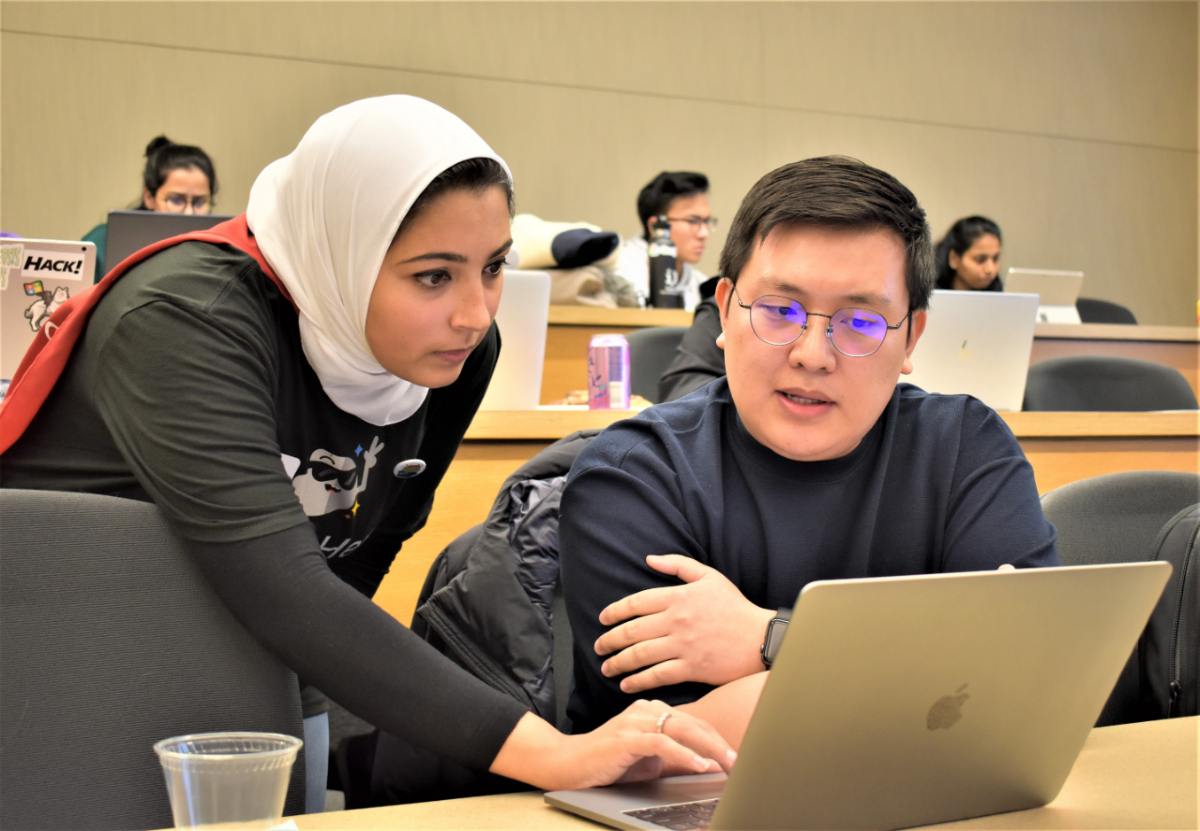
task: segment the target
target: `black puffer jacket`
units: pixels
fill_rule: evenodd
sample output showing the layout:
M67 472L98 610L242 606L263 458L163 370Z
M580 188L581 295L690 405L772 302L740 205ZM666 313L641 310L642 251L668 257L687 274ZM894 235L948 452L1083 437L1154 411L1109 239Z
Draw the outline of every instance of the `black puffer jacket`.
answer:
M571 641L558 585L558 525L560 493L573 460L599 430L576 432L553 444L524 464L503 484L486 521L461 534L434 560L419 598L411 628L434 647L494 687L509 694L548 721L566 730L565 707L569 693ZM482 771L470 770L397 737L380 732L374 753L369 802L357 802L355 807L455 798L528 789L527 785ZM554 608L559 608L559 641L554 640Z
M412 629L485 682L517 699L551 723L558 721L554 678L553 599L558 579L558 530L559 504L565 477L577 455L599 431L580 431L554 443L524 464L503 484L486 521L461 535L436 558L420 595Z

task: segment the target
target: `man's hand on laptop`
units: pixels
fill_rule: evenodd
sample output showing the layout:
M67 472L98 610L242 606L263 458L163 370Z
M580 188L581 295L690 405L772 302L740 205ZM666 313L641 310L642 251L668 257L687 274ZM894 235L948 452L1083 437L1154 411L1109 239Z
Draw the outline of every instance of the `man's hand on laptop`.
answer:
M763 670L760 649L767 626L777 612L754 606L723 574L688 557L673 554L646 558L652 568L685 581L684 585L649 589L629 596L606 607L600 614L600 623L615 627L595 641L596 654L610 656L601 667L607 678L634 672L621 681L621 689L628 694L689 681L720 685Z

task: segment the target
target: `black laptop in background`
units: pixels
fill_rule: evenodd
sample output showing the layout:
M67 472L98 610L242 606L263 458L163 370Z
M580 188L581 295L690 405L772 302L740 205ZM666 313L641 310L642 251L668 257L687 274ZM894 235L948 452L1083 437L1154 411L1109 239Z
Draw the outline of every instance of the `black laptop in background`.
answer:
M137 210L119 210L108 213L106 246L104 261L106 270L110 270L136 251L156 242L185 233L206 230L233 217L229 215L213 215L182 214Z

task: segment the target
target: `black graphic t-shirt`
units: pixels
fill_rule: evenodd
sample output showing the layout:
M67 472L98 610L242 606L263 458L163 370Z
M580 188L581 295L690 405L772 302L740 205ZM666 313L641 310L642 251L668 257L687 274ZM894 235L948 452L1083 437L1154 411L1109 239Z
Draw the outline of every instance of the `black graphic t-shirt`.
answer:
M300 675L375 724L440 749L463 763L486 766L525 709L461 672L368 601L404 542L424 524L438 486L486 390L500 346L494 325L451 386L430 391L417 413L401 423L379 427L339 409L329 400L303 354L296 312L249 255L229 247L189 241L157 253L122 277L97 305L63 375L28 430L0 460L0 486L99 493L151 501L160 506L234 613ZM459 739L408 728L417 715L438 724L440 707L450 721L472 712ZM400 700L428 689L428 701ZM330 568L312 569L318 551Z

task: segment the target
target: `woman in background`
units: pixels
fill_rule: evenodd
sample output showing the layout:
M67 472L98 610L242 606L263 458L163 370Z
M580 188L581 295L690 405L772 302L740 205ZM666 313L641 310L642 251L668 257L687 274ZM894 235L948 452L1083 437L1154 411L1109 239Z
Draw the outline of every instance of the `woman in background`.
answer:
M937 265L937 288L972 291L1003 291L1003 286L999 274L1002 238L1000 228L993 220L980 216L971 216L958 220L937 244L935 250L935 258Z
M209 156L199 147L174 143L164 135L159 135L147 145L145 153L146 163L143 173L143 194L131 209L173 213L206 214L211 212L218 185L214 166ZM102 222L81 239L95 243L97 249L96 256L95 282L99 282L106 273L105 255L107 224Z

